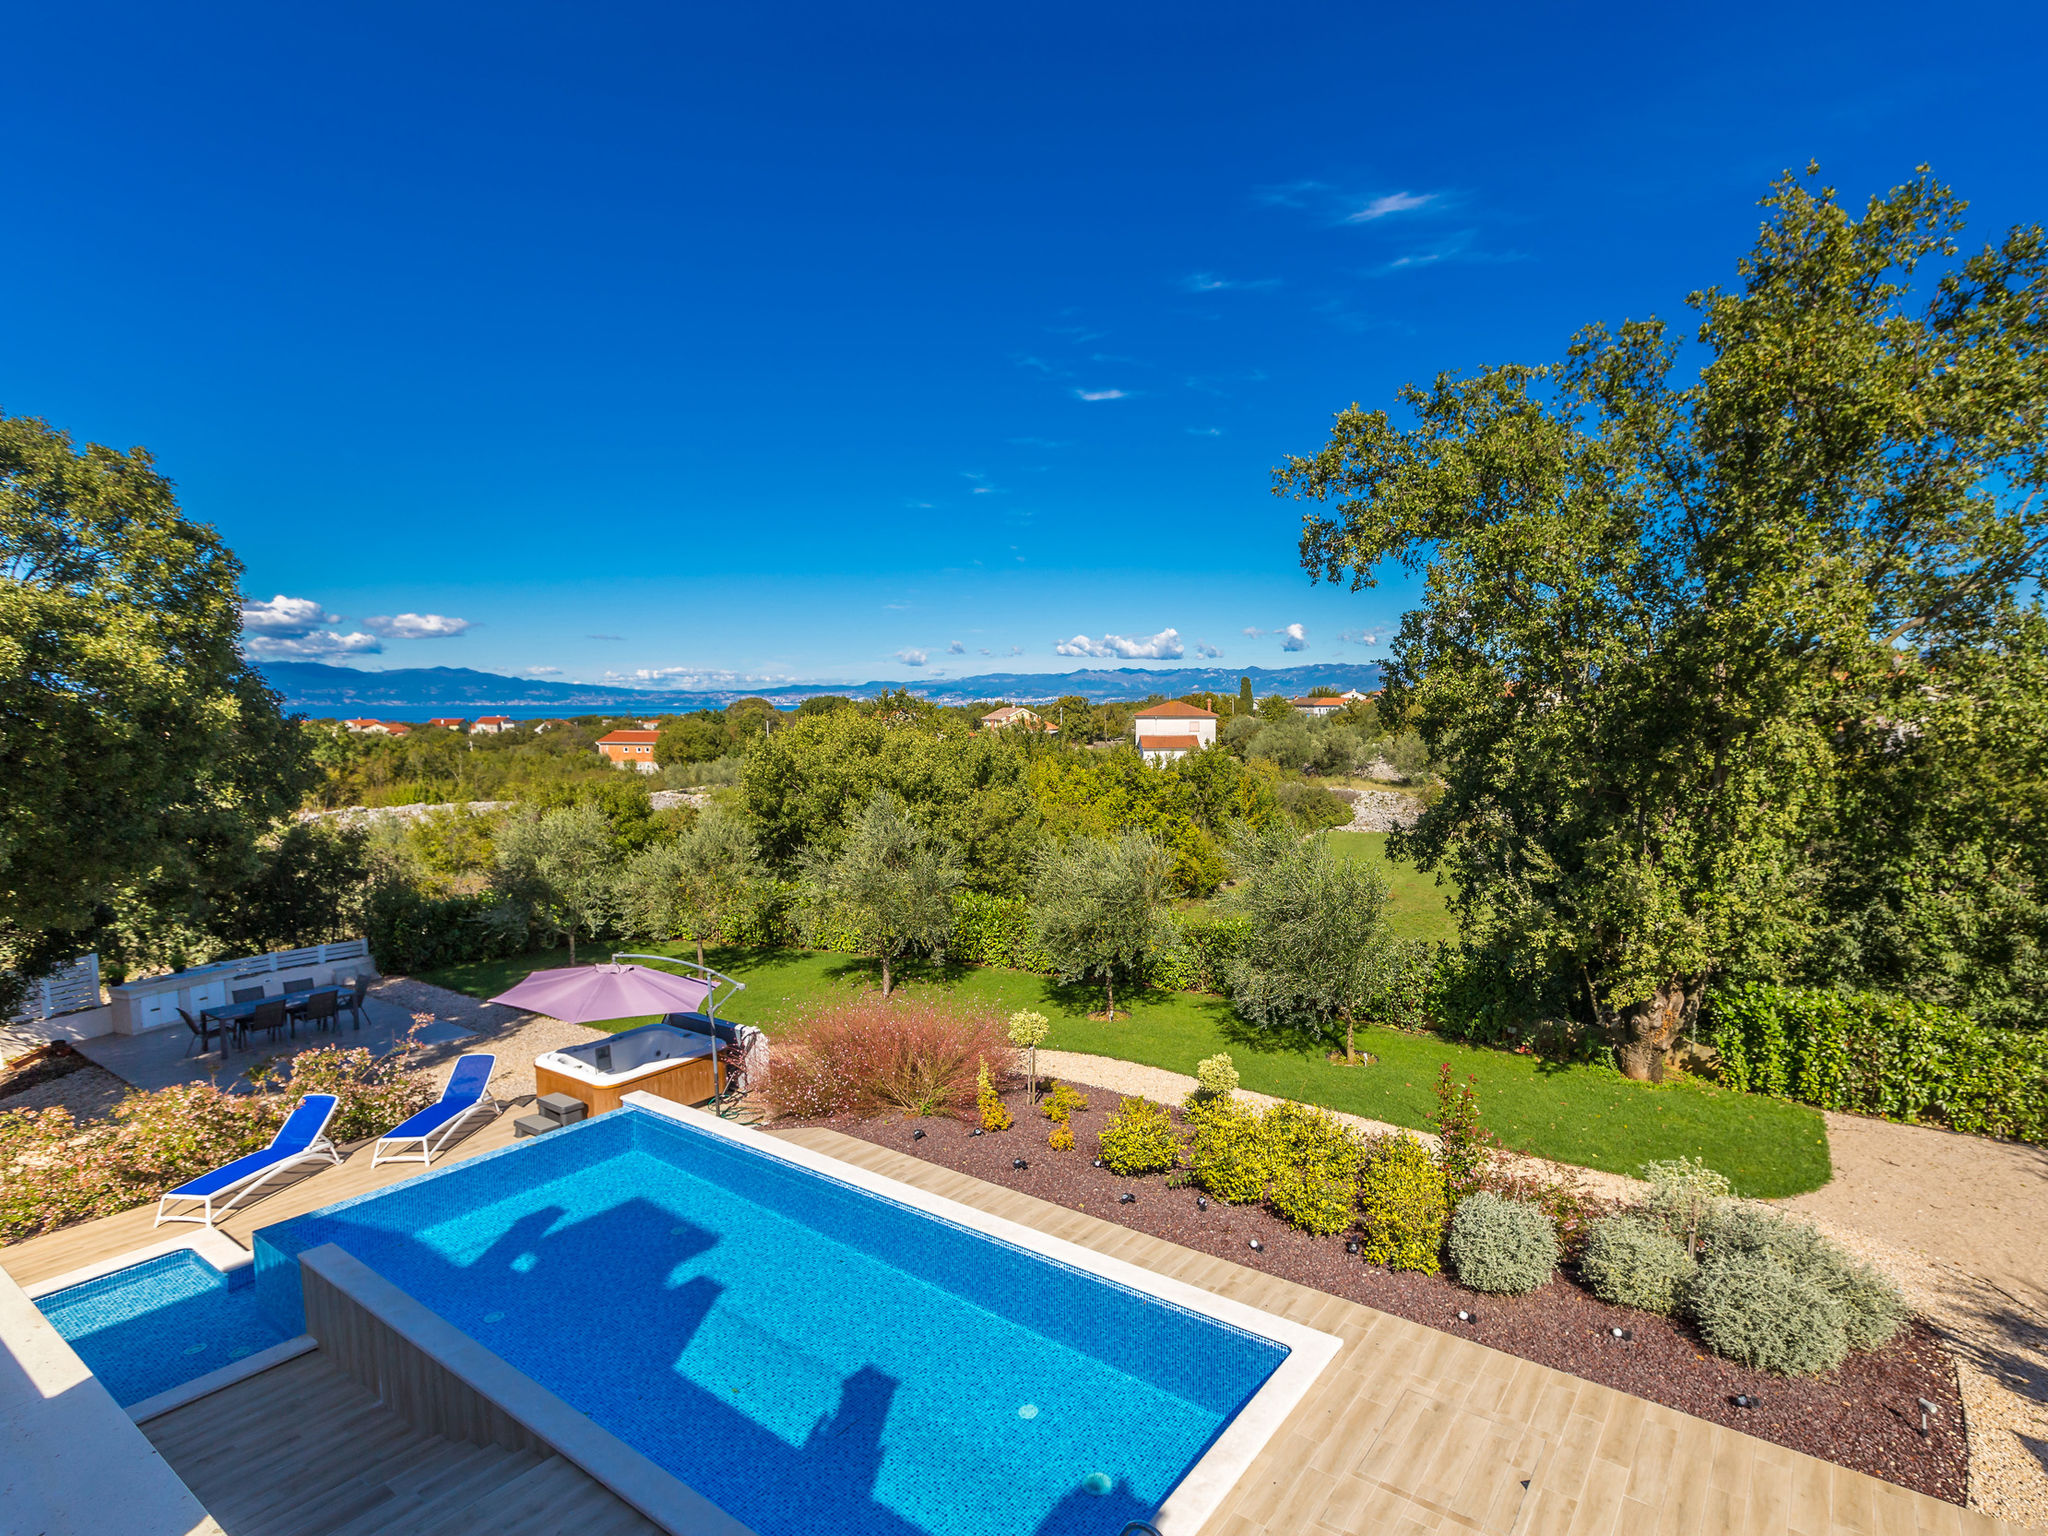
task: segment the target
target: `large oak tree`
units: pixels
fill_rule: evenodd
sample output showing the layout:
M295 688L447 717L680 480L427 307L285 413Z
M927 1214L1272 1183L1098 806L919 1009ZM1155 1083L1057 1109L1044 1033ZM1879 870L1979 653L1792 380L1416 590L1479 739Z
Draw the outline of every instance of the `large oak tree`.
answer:
M118 907L145 907L165 923L207 925L216 899L255 871L258 838L297 801L310 772L297 734L239 648L241 566L210 526L188 520L145 449L83 448L38 418L0 416L0 1017L29 980L102 938Z
M1837 825L1849 755L1905 681L1943 687L1944 659L2039 643L2027 614L2043 572L2048 246L2032 226L1964 258L1957 253L1964 205L1926 173L1855 212L1814 180L1780 181L1735 287L1695 293L1696 346L1657 318L1585 330L1557 366L1496 366L1401 392L1413 423L1355 406L1340 414L1327 446L1276 471L1276 493L1308 498L1301 552L1311 574L1367 587L1387 560L1423 574L1423 605L1405 617L1388 674L1389 704L1445 763L1444 792L1395 850L1451 874L1469 934L1562 986L1608 1035L1629 1075L1656 1078L1712 979L1733 969L1787 970L1811 936L1820 834Z

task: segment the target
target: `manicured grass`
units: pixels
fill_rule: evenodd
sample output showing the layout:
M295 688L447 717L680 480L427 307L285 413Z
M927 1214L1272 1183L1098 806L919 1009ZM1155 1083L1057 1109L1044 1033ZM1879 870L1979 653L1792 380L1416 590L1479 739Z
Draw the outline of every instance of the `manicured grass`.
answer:
M1379 871L1389 890L1388 924L1395 937L1441 942L1455 941L1459 926L1447 903L1447 889L1437 883L1437 877L1390 858L1386 851L1387 833L1335 831L1325 834L1333 853L1344 859L1372 863Z
M1031 1007L1053 1021L1049 1047L1107 1056L1191 1074L1199 1059L1229 1050L1247 1088L1415 1128L1429 1128L1439 1063L1476 1078L1484 1121L1510 1146L1572 1164L1632 1175L1647 1159L1699 1157L1728 1176L1740 1193L1774 1199L1818 1188L1831 1174L1824 1122L1811 1108L1689 1081L1654 1087L1629 1082L1607 1068L1551 1065L1527 1056L1462 1046L1433 1037L1375 1028L1360 1032L1359 1045L1379 1059L1369 1068L1330 1065L1318 1049L1296 1049L1251 1035L1221 998L1154 990L1126 1000L1130 1015L1111 1023L1088 1019L1101 996L1022 972L948 967L913 974L906 984L915 992L945 994L1007 1013ZM747 989L722 1014L778 1035L814 1010L879 982L874 964L832 953L713 951L709 963L747 982ZM530 970L567 964L566 951L449 967L421 979L483 997L503 990ZM693 957L686 945L635 947Z

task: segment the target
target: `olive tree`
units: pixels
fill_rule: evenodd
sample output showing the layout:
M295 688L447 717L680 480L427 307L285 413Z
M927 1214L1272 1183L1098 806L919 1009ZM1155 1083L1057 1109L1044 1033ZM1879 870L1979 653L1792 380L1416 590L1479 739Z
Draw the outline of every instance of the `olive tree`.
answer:
M513 816L499 829L495 842L498 887L526 905L544 932L566 938L572 967L579 932L596 938L617 914L620 892L620 855L607 817L596 804L587 802Z
M1392 851L1451 874L1468 936L1521 956L1606 1033L1629 1076L1656 1079L1716 975L1782 968L1811 918L1809 842L1841 788L1838 742L1904 675L1940 688L1942 655L2007 636L2045 571L2048 449L2048 240L2033 226L1959 259L1963 204L1924 173L1857 212L1814 181L1777 182L1736 287L1695 292L1696 347L1658 318L1585 329L1555 366L1502 365L1401 391L1411 422L1355 406L1339 414L1327 445L1276 470L1275 493L1307 499L1300 554L1312 576L1370 587L1388 562L1422 575L1422 605L1404 618L1387 675L1388 712L1417 729L1443 776L1442 793Z
M1237 900L1249 921L1244 938L1228 964L1227 982L1234 1008L1248 1021L1267 1027L1306 1028L1321 1036L1341 1027L1346 1063L1356 1062L1355 1029L1384 982L1389 934L1385 913L1389 894L1377 870L1363 861L1335 858L1322 838L1297 839L1255 866Z
M1097 979L1105 986L1105 1017L1115 1018L1115 984L1141 975L1148 955L1165 936L1165 906L1171 854L1151 833L1134 829L1113 840L1078 836L1062 847L1048 847L1039 855L1031 902L1033 941L1050 960L1054 973L1069 982Z
M816 858L811 871L823 899L813 907L814 922L840 915L853 920L862 952L874 955L880 962L884 998L893 990L893 966L913 951L943 954L953 931L953 896L964 877L942 842L927 835L886 790L873 795L851 825L837 854Z
M689 828L671 840L650 844L631 859L621 875L621 901L627 924L634 933L659 941L685 934L695 942L698 965L705 964L704 943L717 936L727 908L759 873L752 835L742 820L714 805L706 808Z

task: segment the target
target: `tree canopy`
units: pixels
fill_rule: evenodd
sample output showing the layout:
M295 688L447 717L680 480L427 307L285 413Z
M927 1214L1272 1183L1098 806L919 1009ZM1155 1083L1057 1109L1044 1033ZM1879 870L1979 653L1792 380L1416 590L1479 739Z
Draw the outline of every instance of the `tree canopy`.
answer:
M259 840L310 783L305 755L272 695L239 651L241 567L210 526L188 520L147 450L73 446L69 436L34 418L0 416L0 994L11 993L58 961L93 945L119 905L141 899L160 911L204 923L218 897L256 870Z
M1136 976L1163 935L1168 852L1151 832L1133 829L1114 839L1077 837L1063 847L1047 847L1039 856L1031 909L1033 940L1049 959L1056 974L1069 981L1098 980L1105 986L1106 1016L1114 1018L1116 980Z
M2039 656L2035 593L2043 572L2048 241L2032 226L1959 259L1963 204L1925 173L1854 212L1808 175L1774 185L1756 247L1738 265L1739 286L1694 293L1698 358L1661 319L1587 328L1556 366L1503 365L1401 391L1414 423L1355 406L1339 415L1326 446L1277 470L1275 492L1307 499L1301 555L1312 575L1369 587L1384 560L1423 573L1423 605L1404 619L1387 675L1387 705L1445 765L1443 793L1392 851L1452 874L1468 935L1526 961L1544 1006L1576 1005L1607 1033L1630 1075L1655 1077L1714 977L1788 968L1812 941L1822 870L1814 841L1837 822L1864 741L1915 688L1947 692L1991 656Z
M884 997L893 989L893 965L910 952L943 953L954 925L953 895L962 877L944 845L928 837L887 791L877 791L853 822L837 852L814 859L813 874L824 900L818 915L844 914L854 920L860 949L880 959Z
M1354 1026L1381 989L1387 959L1386 888L1376 868L1362 860L1340 860L1333 855L1325 838L1265 840L1237 902L1249 920L1245 937L1231 958L1227 976L1233 1005L1245 1019L1269 1028L1304 1029L1323 1036L1341 1023L1346 1062L1355 1060Z

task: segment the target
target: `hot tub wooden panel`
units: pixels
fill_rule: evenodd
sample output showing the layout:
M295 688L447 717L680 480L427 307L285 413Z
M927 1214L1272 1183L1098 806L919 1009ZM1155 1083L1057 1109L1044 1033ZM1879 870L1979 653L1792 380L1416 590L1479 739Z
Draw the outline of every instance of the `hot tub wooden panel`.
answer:
M673 1063L661 1070L614 1085L599 1085L535 1064L537 1094L564 1093L586 1104L593 1116L621 1107L624 1094L641 1090L679 1103L694 1105L710 1099L715 1092L713 1059L709 1054Z

